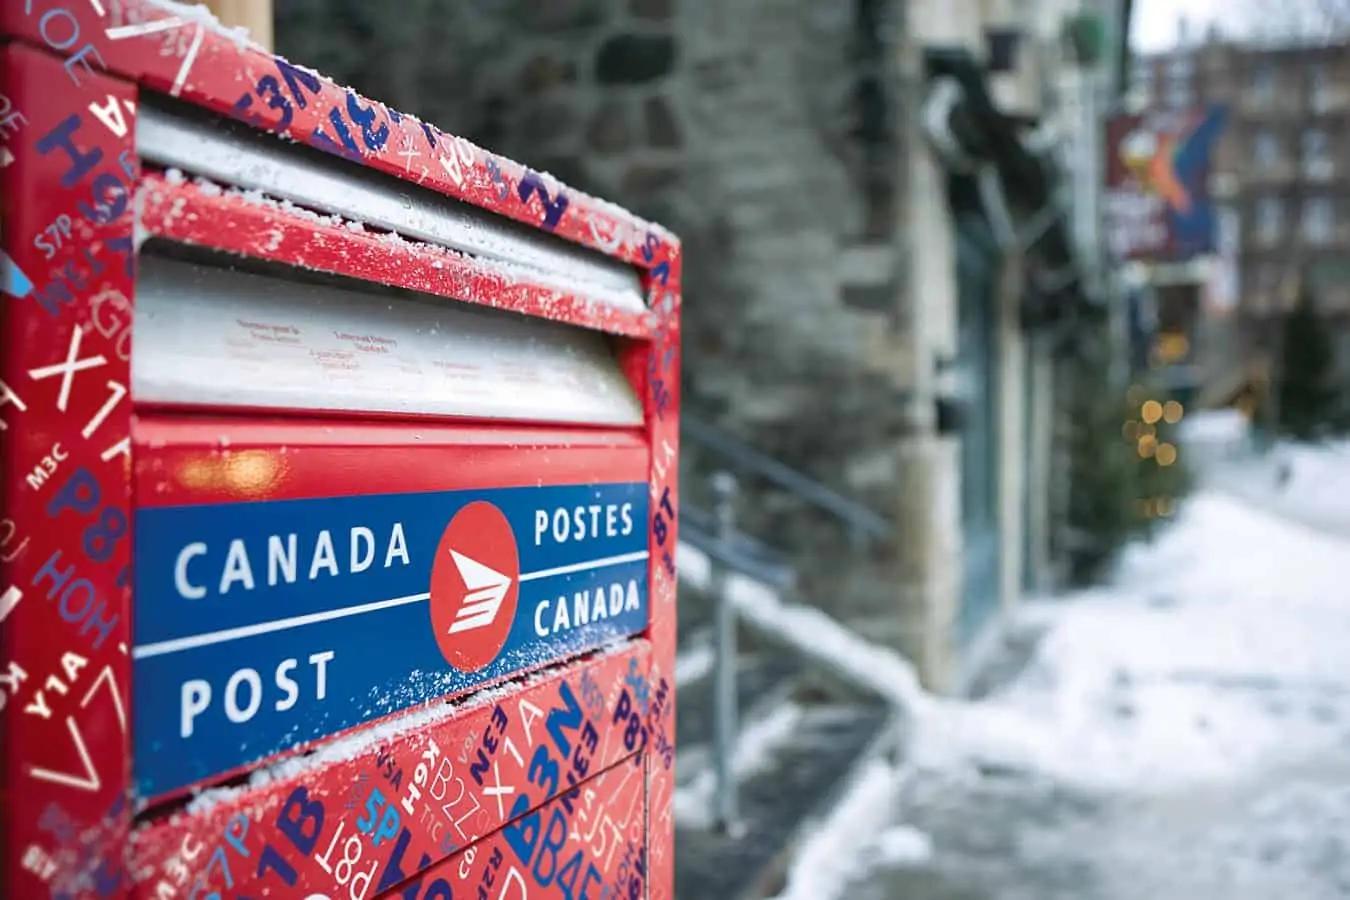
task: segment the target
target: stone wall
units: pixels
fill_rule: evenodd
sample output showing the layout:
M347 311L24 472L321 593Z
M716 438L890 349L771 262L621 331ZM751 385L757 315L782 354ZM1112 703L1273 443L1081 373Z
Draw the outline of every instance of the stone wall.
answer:
M686 247L684 404L689 411L892 518L901 513L896 446L914 427L912 388L916 355L906 290L905 242L898 222L905 190L899 42L904 0L517 0L513 2L408 0L395 7L358 0L278 0L277 49L475 141L664 223L681 235ZM833 581L846 536L835 522L754 480L746 482L741 519L759 537L802 554L807 572L826 571L811 560L832 560L812 599L847 616L856 614ZM686 496L698 503L705 472L719 463L687 445ZM869 577L871 599L858 601L879 615L895 608L885 582ZM892 545L873 555L885 561L897 555Z

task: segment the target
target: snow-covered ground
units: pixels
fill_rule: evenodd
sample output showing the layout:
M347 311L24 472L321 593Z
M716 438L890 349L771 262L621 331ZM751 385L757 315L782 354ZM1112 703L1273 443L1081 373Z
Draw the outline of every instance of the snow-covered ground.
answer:
M1214 481L1229 493L1242 497L1280 515L1301 521L1315 528L1350 537L1350 442L1342 441L1318 445L1278 444L1265 457L1241 456L1215 468Z
M1350 441L1345 440L1308 444L1280 441L1263 454L1256 449L1257 442L1248 420L1235 410L1195 412L1184 419L1181 426L1182 453L1202 484L1248 500L1267 510L1326 531L1350 536Z
M1200 487L1154 540L1128 548L1107 587L1024 605L1009 627L1038 637L1033 654L1014 679L979 701L942 700L921 692L905 662L810 610L784 603L765 587L733 578L729 588L743 616L777 630L835 668L906 708L915 724L908 756L898 769L878 759L866 765L836 811L801 848L782 898L1076 898L1350 897L1350 445L1278 446L1263 458L1252 456L1246 439L1216 421ZM681 555L682 572L706 581L706 559Z
M839 810L802 849L783 897L941 898L1350 897L1350 445L1313 448L1282 446L1262 462L1236 465L1246 451L1235 452L1152 541L1128 548L1109 586L1024 606L1011 627L1042 634L1031 658L1012 681L978 702L946 701L919 694L898 659L879 670L896 675L891 697L910 706L917 723L908 759L899 770L877 761L867 767ZM744 609L771 602L748 587L733 589ZM853 647L848 655L854 661L885 651Z
M931 837L931 854L897 865L876 865L846 891L860 897L1350 897L1350 531L1336 535L1270 510L1241 485L1235 494L1220 479L1189 499L1172 525L1149 544L1130 547L1109 587L1026 607L1016 627L1045 629L1034 656L1014 681L980 702L936 704L922 722L893 820ZM1282 448L1274 463L1294 461L1279 487L1289 505L1316 504L1324 516L1350 514L1350 452L1343 448Z
M1222 493L1207 490L1188 501L1174 526L1150 544L1129 549L1113 586L1024 609L1023 624L1041 621L1048 630L1032 662L1017 681L984 702L951 706L927 722L916 749L920 765L945 765L961 759L1034 770L1079 785L1151 790L1200 779L1229 779L1342 744L1350 718L1350 542L1281 519ZM1274 707L1288 707L1288 715L1271 716ZM1331 705L1346 713L1344 717L1327 714Z

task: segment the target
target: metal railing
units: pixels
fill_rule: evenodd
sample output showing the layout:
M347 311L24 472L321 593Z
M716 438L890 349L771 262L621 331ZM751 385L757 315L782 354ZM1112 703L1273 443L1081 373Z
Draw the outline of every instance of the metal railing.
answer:
M844 524L855 546L895 538L894 523L804 474L686 413L682 418L681 437L716 456L728 468L717 471L710 480L712 511L705 511L684 501L680 515L681 539L709 557L709 594L714 605L713 720L713 766L715 790L711 800L713 826L729 834L737 833L739 808L734 760L737 729L737 607L728 593L729 577L735 572L784 591L796 584L796 570L785 554L735 529L735 505L738 488L737 476L727 469L765 480Z
M786 590L794 586L797 573L785 554L744 533L734 530L724 534L719 527L719 513L706 511L690 504L687 500L682 500L680 510L680 539L701 552L714 562L780 590Z
M737 660L735 608L727 591L728 567L720 560L710 559L709 588L715 604L714 634L713 703L713 759L715 782L712 811L714 826L733 834L738 826L738 794L733 766L738 717L736 680ZM712 485L715 501L716 534L719 544L731 545L734 533L734 505L737 488L735 477L723 471L713 476Z
M681 416L681 440L695 444L716 456L731 470L768 481L813 507L828 514L843 524L857 542L888 540L894 537L896 529L894 523L864 505L841 494L807 475L792 468L757 449L742 442L696 417L686 413Z

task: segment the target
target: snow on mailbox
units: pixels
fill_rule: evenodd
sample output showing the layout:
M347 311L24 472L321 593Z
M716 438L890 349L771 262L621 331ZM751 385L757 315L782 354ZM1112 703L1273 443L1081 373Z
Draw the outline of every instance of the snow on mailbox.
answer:
M0 745L4 752L2 896L194 898L670 897L675 564L680 246L667 231L261 50L196 8L156 0L33 0L0 8L0 318L0 441L4 505L0 526Z

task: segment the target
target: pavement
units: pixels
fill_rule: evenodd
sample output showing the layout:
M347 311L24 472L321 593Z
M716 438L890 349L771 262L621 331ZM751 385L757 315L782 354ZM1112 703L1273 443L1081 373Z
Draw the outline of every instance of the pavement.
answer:
M1350 898L1350 591L1350 535L1338 528L1312 528L1307 516L1288 515L1244 489L1241 501L1207 488L1173 531L1136 553L1113 588L1053 604L993 663L1005 683L986 685L988 696L952 706L953 731L904 769L891 828L922 838L888 854L885 841L865 836L855 879L831 893L854 900L1135 900L1250 900Z
M1350 896L1350 769L1346 756L1316 759L1242 783L1189 789L1152 796L1095 793L1068 787L1034 773L1006 772L956 776L946 772L914 776L901 795L905 821L928 835L934 850L928 859L874 867L841 894L854 900L1134 900L1138 898L1201 900L1266 900L1271 897L1310 900Z

